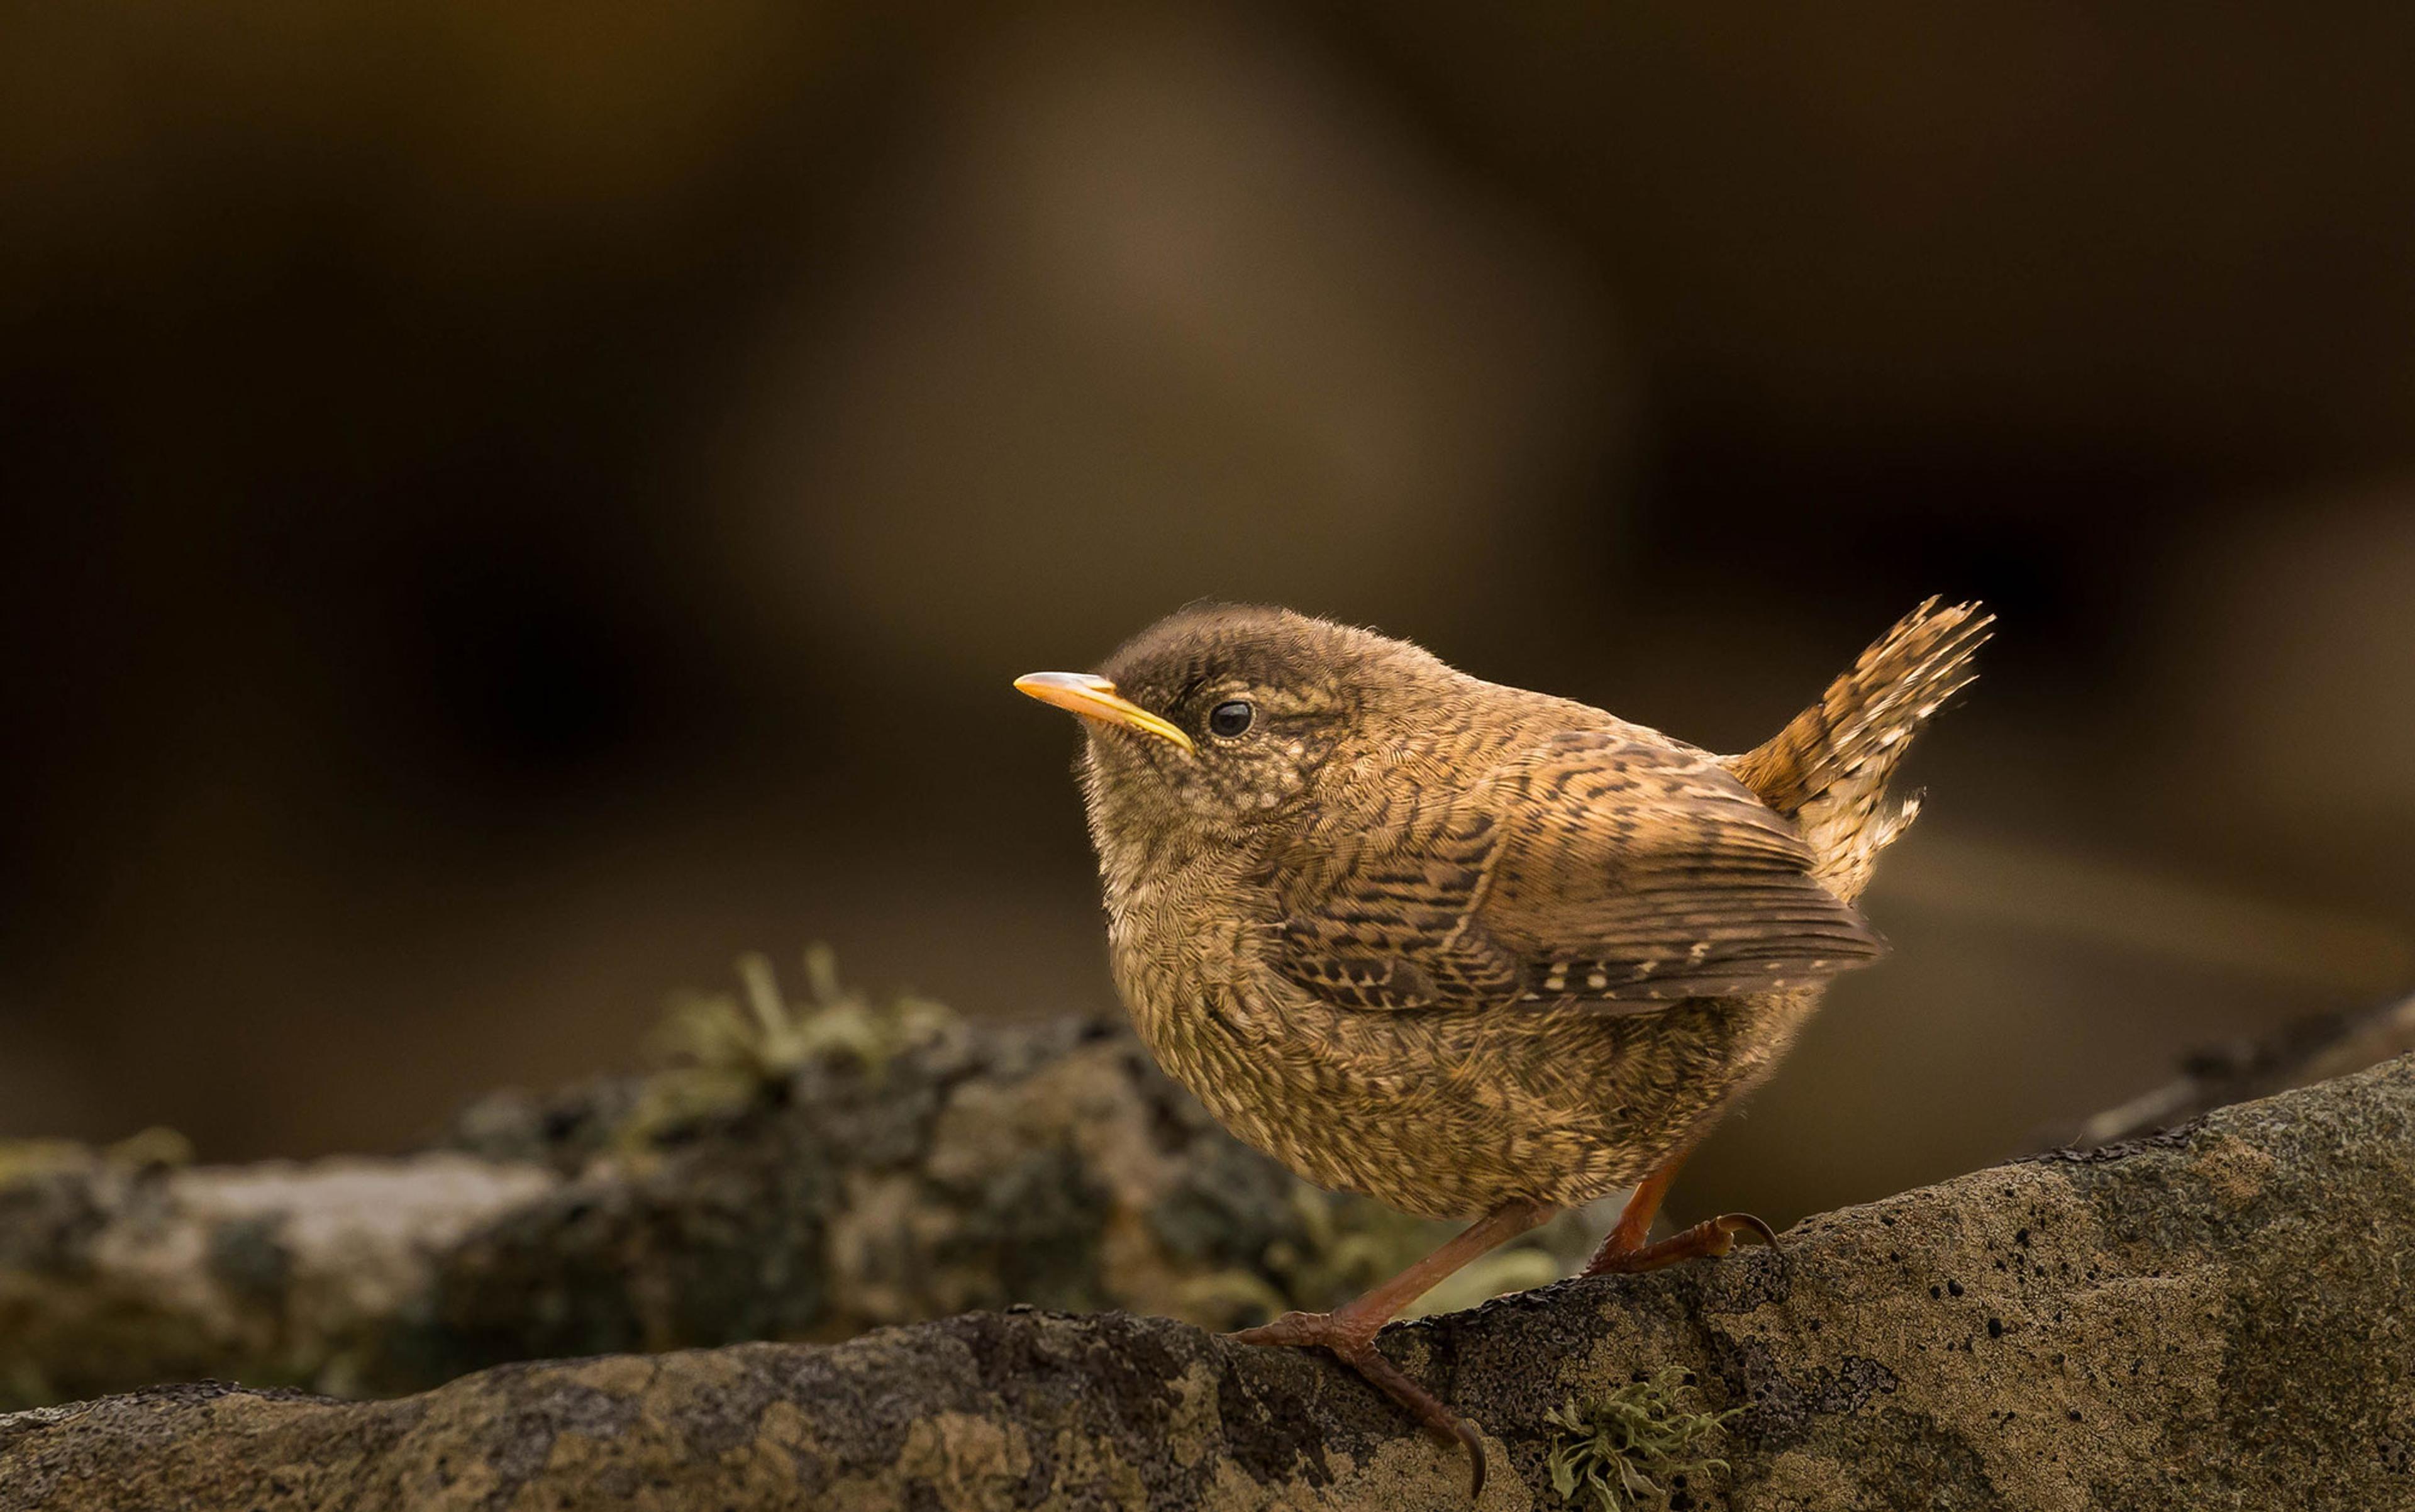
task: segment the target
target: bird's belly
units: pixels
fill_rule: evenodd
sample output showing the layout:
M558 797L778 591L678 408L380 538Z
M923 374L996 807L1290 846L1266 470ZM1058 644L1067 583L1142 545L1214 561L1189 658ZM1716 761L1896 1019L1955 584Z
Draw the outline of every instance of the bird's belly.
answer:
M1752 999L1683 1003L1653 1015L1610 1015L1563 1008L1391 1012L1332 1008L1268 972L1244 971L1226 982L1190 973L1155 977L1156 995L1126 994L1141 1034L1159 1062L1237 1135L1319 1186L1368 1194L1412 1214L1444 1219L1478 1214L1515 1196L1569 1206L1629 1185L1699 1138L1718 1113L1766 1069L1768 1036L1746 1032L1761 1005Z

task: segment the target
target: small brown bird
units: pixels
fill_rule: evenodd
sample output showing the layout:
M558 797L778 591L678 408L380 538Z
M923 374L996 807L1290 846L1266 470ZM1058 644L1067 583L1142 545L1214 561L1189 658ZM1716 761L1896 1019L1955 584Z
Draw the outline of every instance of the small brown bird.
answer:
M1178 611L1125 644L1098 674L1033 673L1015 687L1085 718L1079 771L1103 881L1114 979L1150 1052L1235 1133L1320 1186L1364 1193L1420 1217L1481 1217L1429 1258L1329 1314L1293 1313L1236 1337L1255 1343L1326 1346L1435 1430L1469 1445L1479 1492L1485 1464L1478 1434L1372 1347L1380 1327L1459 1266L1564 1208L1631 1186L1634 1192L1585 1274L1638 1271L1775 1236L1758 1218L1724 1214L1653 1244L1645 1235L1679 1163L1726 1109L1771 1071L1836 975L1880 956L1882 943L1853 906L1877 855L1912 819L1917 802L1887 803L1884 789L1912 734L1965 683L1991 617L1930 600L1903 620L1771 741L1740 756L1718 756L1574 701L1478 681L1408 643L1276 608L1208 606Z

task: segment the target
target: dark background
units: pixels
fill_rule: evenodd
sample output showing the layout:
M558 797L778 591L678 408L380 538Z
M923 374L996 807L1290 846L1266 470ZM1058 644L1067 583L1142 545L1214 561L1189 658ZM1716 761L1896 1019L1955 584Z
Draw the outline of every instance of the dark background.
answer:
M1722 750L1761 740L1920 596L1983 595L2003 618L1982 681L1914 760L1931 804L1868 899L1896 959L1841 984L1785 1073L1705 1150L1673 1205L1792 1215L1971 1166L2159 1081L2179 1051L2415 986L2415 199L2414 10L2396 4L2203 8L2074 0L2021 7L1360 4L982 8L946 4L105 4L9 7L0 64L0 486L11 516L0 644L10 719L0 890L0 1133L110 1137L168 1122L217 1160L406 1145L474 1090L628 1067L669 989L724 981L735 952L829 939L854 979L922 989L978 1015L1036 1015L1110 999L1064 720L1009 693L1014 673L1082 666L1192 595L1275 599L1408 634L1475 672L1577 696Z

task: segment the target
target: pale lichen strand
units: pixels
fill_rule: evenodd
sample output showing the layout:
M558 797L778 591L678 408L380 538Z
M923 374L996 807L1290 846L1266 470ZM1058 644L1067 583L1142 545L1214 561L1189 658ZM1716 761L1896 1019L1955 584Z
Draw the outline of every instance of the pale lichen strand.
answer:
M1654 1373L1582 1402L1573 1397L1545 1420L1553 1432L1544 1461L1552 1490L1571 1504L1594 1503L1601 1512L1631 1512L1642 1508L1665 1508L1711 1477L1725 1477L1729 1463L1716 1455L1727 1422L1742 1409L1705 1410L1688 1371L1668 1365Z

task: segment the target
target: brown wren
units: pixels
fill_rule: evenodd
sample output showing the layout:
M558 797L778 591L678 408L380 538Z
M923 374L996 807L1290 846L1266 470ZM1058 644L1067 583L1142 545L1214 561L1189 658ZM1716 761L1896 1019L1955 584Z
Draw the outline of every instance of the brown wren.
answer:
M1479 1435L1372 1346L1385 1323L1459 1266L1563 1209L1628 1187L1633 1193L1585 1274L1638 1271L1775 1236L1758 1218L1727 1214L1647 1243L1652 1220L1679 1163L1726 1109L1770 1073L1837 974L1876 960L1884 947L1854 906L1876 858L1914 815L1884 790L1913 733L1967 681L1991 617L1931 599L1894 627L1773 739L1743 756L1719 756L1575 701L1477 680L1407 642L1269 606L1193 606L1143 631L1095 674L1033 673L1017 689L1082 716L1087 735L1078 768L1102 874L1115 981L1152 1055L1233 1132L1319 1186L1367 1194L1417 1216L1478 1220L1428 1258L1330 1314L1293 1313L1234 1337L1253 1343L1326 1346L1437 1432L1467 1444L1479 1492L1485 1465Z

